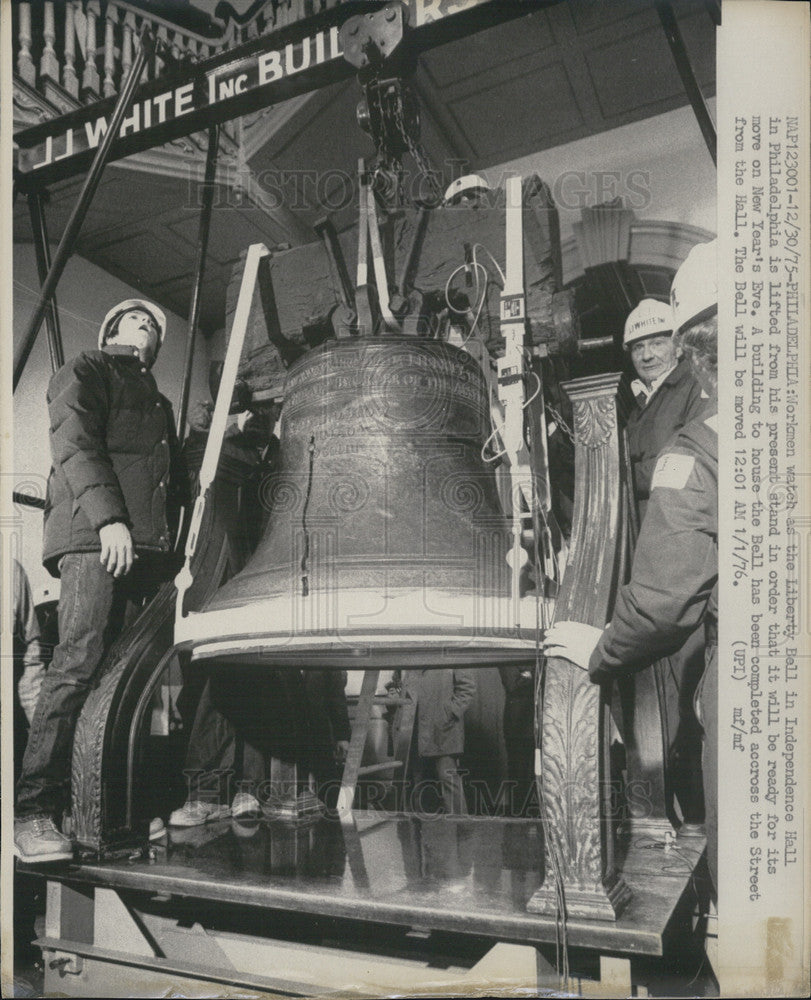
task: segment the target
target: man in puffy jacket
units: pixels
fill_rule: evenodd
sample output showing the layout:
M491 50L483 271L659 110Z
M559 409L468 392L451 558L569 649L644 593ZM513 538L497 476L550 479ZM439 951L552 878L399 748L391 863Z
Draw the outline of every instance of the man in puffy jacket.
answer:
M52 467L48 483L44 528L44 564L53 575L62 577L58 615L60 640L44 680L31 725L16 794L14 851L23 861L63 860L72 857L72 843L53 822L68 805L72 748L76 723L99 667L111 644L172 571L172 537L188 484L180 464L170 404L159 392L150 370L167 329L164 313L152 303L134 299L117 304L106 316L100 330L98 350L81 353L53 375L48 390Z

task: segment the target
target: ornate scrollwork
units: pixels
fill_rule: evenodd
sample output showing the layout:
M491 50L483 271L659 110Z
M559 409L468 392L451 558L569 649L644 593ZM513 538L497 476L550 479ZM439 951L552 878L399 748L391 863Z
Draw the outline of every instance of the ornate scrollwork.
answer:
M599 877L601 860L599 810L595 808L594 790L599 780L597 713L600 692L583 672L561 663L558 669L549 671L544 697L545 720L543 786L548 835L547 851L554 851L565 882L584 891L590 889Z
M617 425L616 416L616 402L614 396L599 396L595 398L577 399L573 401L575 439L577 443L591 450L597 449L605 445Z
M44 102L30 97L14 83L12 98L14 112L13 116L15 125L26 124L37 124L56 116L55 112L47 107Z

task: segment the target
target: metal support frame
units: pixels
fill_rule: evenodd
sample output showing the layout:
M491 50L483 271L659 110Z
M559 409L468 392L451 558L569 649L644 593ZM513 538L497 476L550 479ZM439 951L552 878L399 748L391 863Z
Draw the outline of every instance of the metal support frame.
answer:
M44 207L48 197L45 191L34 190L29 192L27 197L35 248L39 280L41 286L44 284L51 266L50 253ZM58 370L64 363L64 356L58 310L55 294L48 301L45 317L49 352L52 373Z
M203 282L205 270L215 188L215 182L219 140L219 125L212 125L208 132L208 144L203 189L203 199L199 222L197 255L195 267L195 277L191 299L183 377L177 415L177 436L180 441L184 441L184 430L188 409L190 385L196 340L199 323Z
M110 155L114 141L129 110L144 67L155 47L150 31L145 27L142 32L137 52L126 81L120 93L107 130L99 146L82 188L78 201L72 212L45 280L42 285L36 306L24 334L14 362L13 389L17 388L49 305L68 260L73 252L76 241Z
M717 165L717 140L715 126L692 68L683 38L679 28L671 3L666 0L654 0L657 11L678 71L710 154L714 165Z

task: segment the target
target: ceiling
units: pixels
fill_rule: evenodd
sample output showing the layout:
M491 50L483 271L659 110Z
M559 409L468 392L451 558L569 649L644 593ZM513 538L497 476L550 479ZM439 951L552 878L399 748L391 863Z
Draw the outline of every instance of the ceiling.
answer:
M432 163L450 178L463 170L483 169L683 106L688 102L651 0L569 0L442 47L423 56L415 81L422 108L422 139ZM252 174L247 190L233 189L239 134L234 133L215 202L201 313L201 327L207 334L223 325L226 288L239 255L251 242L298 243L311 238L311 224L330 207L339 229L352 224L356 210L353 181L358 157L373 154L372 143L355 123L355 107L361 91L352 80L253 116L242 128L242 163ZM108 167L82 229L77 252L182 316L187 316L197 252L201 151L196 145L184 143ZM702 2L675 0L673 4L695 74L706 99L715 93L714 25ZM81 178L54 186L46 212L51 240L58 240L80 190ZM15 241L29 241L32 234L24 201L15 203Z

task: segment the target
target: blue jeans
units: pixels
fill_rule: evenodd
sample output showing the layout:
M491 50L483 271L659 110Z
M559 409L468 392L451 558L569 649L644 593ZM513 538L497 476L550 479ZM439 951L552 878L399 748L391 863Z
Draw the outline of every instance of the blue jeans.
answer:
M116 638L136 618L146 598L153 596L161 580L142 558L125 578L114 579L99 561L99 552L66 554L61 561L61 592L58 609L59 642L45 676L29 734L16 791L15 815L19 818L59 815L69 804L71 764L74 735L77 721L105 655Z

